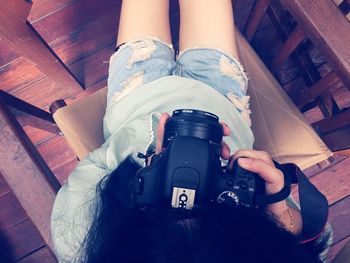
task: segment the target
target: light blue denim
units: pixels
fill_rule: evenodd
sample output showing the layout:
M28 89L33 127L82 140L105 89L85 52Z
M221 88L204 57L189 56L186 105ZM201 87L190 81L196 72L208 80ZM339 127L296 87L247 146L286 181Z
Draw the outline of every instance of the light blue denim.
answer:
M110 64L108 86L108 102L110 102L115 93L123 91L126 85L126 81L139 72L142 72L143 76L142 84L146 84L159 78L174 75L187 78L191 78L202 82L210 86L218 91L225 96L230 92L234 94L239 99L246 95L246 91L248 79L239 61L226 52L212 47L195 47L182 51L175 60L174 49L169 45L155 38L145 38L122 44L118 51L114 53L110 60ZM225 67L225 62L228 67ZM221 68L224 67L224 72Z

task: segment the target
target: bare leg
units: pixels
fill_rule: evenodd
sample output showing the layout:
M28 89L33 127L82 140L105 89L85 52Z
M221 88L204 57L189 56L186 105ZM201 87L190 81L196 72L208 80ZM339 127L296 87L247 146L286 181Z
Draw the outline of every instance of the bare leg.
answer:
M181 50L195 46L213 46L229 52L235 57L237 57L237 51L234 30L234 25L232 5L231 0L179 0L180 6L180 39L179 44Z
M171 44L171 37L169 21L169 0L123 0L120 18L117 42L117 45L140 38L148 36L157 37L169 44Z

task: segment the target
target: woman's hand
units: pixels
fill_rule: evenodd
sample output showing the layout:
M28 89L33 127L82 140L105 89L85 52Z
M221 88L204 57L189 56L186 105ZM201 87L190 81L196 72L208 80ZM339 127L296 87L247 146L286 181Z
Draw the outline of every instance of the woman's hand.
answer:
M284 185L284 176L282 172L276 168L269 154L263 151L247 150L238 150L230 159L229 166L232 170L234 160L238 158L238 164L243 168L247 170L258 174L265 182L265 192L269 195L274 194L279 192L283 189ZM285 200L279 202L271 204L267 206L267 212L272 213L277 220L284 225L286 229L297 235L301 232L302 228L302 222L300 214L297 210L289 208ZM239 158L241 157L248 157L246 158Z

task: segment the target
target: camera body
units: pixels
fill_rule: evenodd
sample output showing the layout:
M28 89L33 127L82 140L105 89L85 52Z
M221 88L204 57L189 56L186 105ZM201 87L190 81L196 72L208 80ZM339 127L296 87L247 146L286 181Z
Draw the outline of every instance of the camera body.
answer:
M231 170L221 164L221 144L223 136L223 130L218 117L212 113L190 109L180 109L173 112L172 116L166 121L162 147L165 151L152 157L150 164L137 172L134 186L133 197L136 203L140 205L152 205L159 204L165 201L169 203L175 208L189 209L215 202L225 206L235 206L256 207L255 196L264 192L264 182L258 175L242 169L235 160Z

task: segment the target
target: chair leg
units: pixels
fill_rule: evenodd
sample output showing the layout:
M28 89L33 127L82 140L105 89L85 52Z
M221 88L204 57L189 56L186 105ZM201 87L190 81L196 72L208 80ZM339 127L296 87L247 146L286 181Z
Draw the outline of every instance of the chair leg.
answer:
M50 231L50 220L53 203L57 192L60 187L60 183L54 175L37 150L2 98L0 96L0 172L8 184L33 223L37 228L47 245L53 249Z
M5 91L0 90L0 103L7 106L16 117L17 121L23 126L27 125L52 133L56 134L60 134L60 132L56 125L54 120L51 114L14 96L5 92Z

